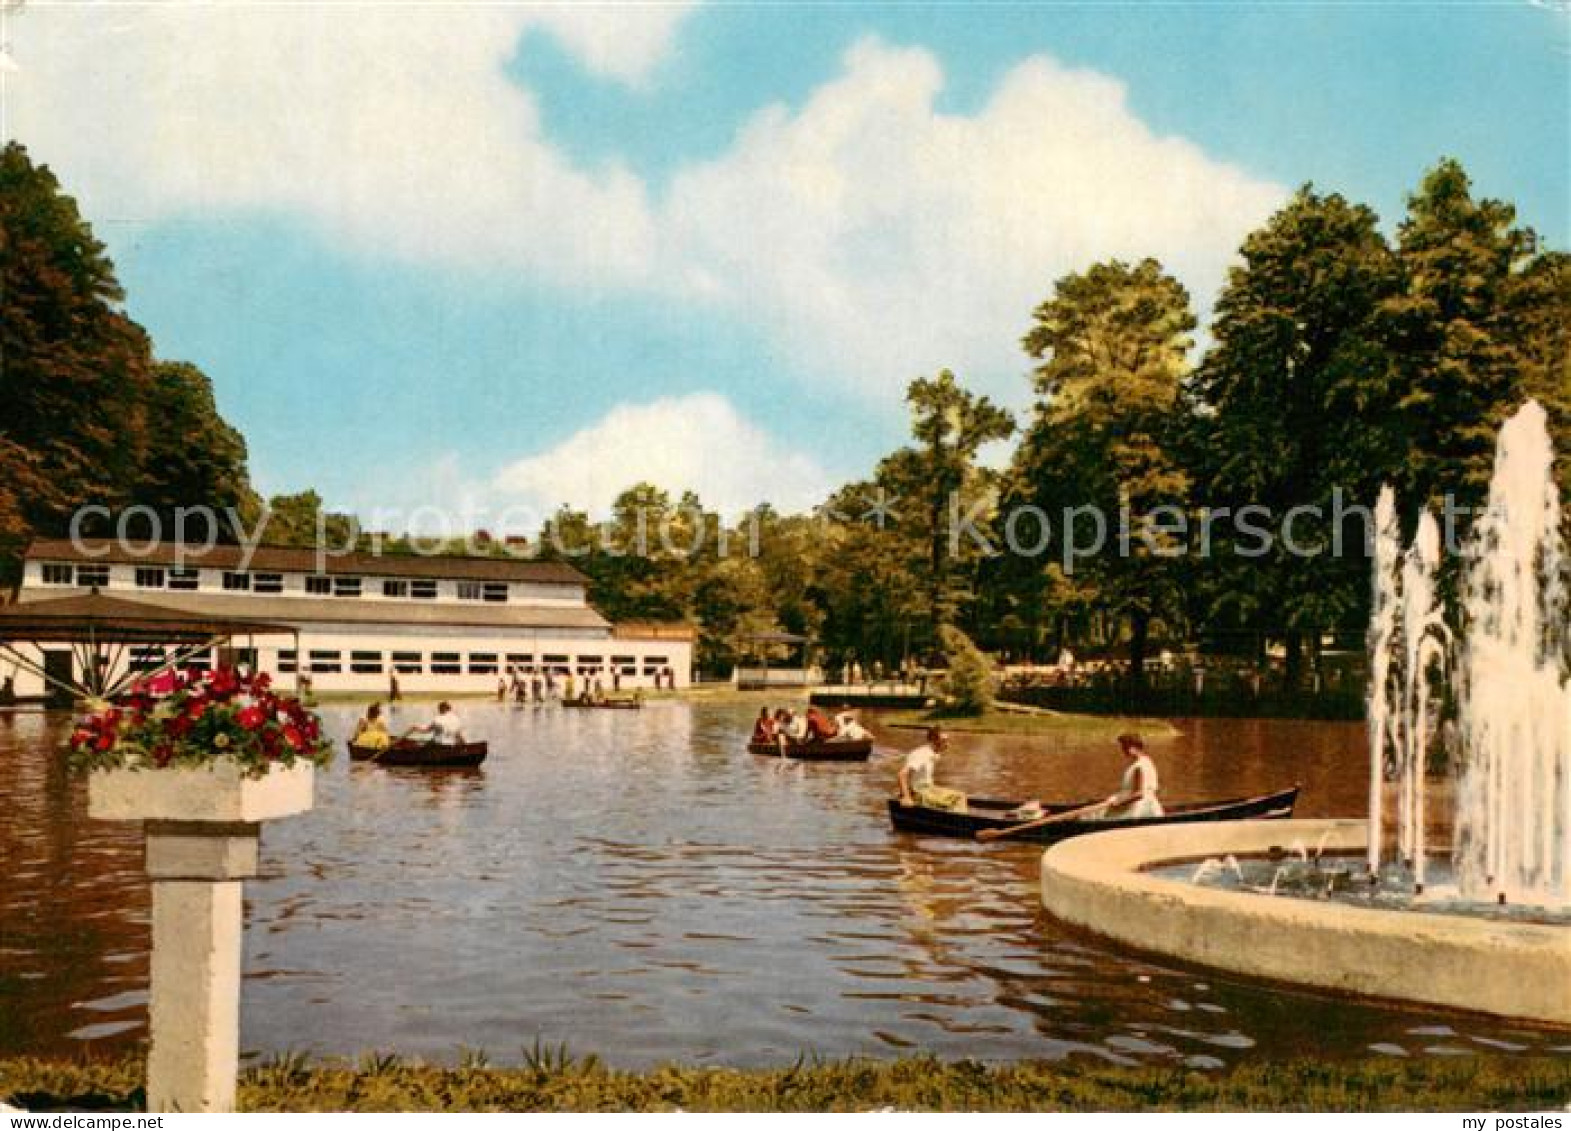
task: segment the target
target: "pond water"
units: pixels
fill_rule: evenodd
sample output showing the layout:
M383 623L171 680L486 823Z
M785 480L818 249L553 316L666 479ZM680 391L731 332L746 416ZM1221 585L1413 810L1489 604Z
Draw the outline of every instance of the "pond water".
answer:
M756 705L665 703L634 714L461 704L469 733L490 739L492 756L477 772L393 770L338 761L320 777L315 811L266 827L261 877L249 883L242 1044L251 1058L289 1050L348 1055L375 1048L446 1061L473 1047L506 1064L538 1040L632 1068L669 1060L746 1066L788 1063L804 1051L832 1057L923 1050L953 1058L1055 1058L1081 1054L1117 1062L1216 1065L1256 1058L1571 1052L1571 1036L1485 1018L1338 999L1136 955L1058 924L1038 903L1038 847L916 838L891 832L884 807L899 760L886 748L865 765L809 765L751 757L742 749ZM0 1055L109 1051L145 1039L148 912L139 829L88 820L83 785L66 775L55 752L68 720L57 716L0 713ZM1301 781L1300 816L1358 814L1364 801L1364 734L1360 725L1272 721L1180 720L1181 737L1151 744L1169 800L1250 793ZM939 780L977 793L1071 799L1111 792L1122 766L1107 740L957 737ZM327 707L330 730L342 738L358 710ZM875 728L882 744L911 746L917 735ZM402 707L395 728L423 719L426 707Z

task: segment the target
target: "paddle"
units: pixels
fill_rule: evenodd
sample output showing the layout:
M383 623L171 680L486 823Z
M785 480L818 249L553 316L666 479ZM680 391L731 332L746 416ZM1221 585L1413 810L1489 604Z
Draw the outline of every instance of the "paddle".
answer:
M1054 814L1025 823L1000 829L988 829L980 830L974 835L978 841L989 842L1047 825L1064 821L1104 809L1107 804L1106 800L1065 812Z

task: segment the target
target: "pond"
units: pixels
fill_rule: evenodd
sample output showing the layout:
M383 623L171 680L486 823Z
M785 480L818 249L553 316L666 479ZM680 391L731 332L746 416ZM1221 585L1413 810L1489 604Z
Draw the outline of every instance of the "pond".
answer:
M507 1064L539 1039L631 1069L670 1060L743 1066L787 1064L801 1054L886 1056L908 1051L985 1059L1095 1057L1114 1062L1218 1065L1259 1058L1461 1054L1478 1051L1571 1054L1571 1037L1493 1019L1346 1000L1142 957L1065 927L1040 908L1036 883L1040 847L913 838L890 831L884 805L910 732L874 728L883 746L866 765L799 764L749 756L742 747L757 705L659 702L636 714L461 703L468 732L491 740L491 758L476 772L392 770L339 760L320 777L315 811L266 827L261 877L249 883L242 1044L250 1058L290 1050L351 1056L372 1048L450 1061L471 1047ZM88 820L83 787L59 767L65 717L0 713L0 1056L115 1050L145 1038L148 907L139 829ZM1358 814L1365 791L1363 730L1359 724L1179 719L1180 738L1151 744L1170 801L1303 784L1299 816ZM979 793L1064 799L1103 795L1116 785L1122 763L1106 739L957 737L939 780ZM358 709L327 707L330 730L342 739ZM410 704L394 714L395 728L423 719L429 708Z

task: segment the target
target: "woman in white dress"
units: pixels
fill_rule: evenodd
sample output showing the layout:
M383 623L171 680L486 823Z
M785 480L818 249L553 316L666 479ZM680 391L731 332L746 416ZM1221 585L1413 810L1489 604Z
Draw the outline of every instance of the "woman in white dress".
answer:
M1135 734L1123 734L1117 740L1126 761L1126 767L1119 791L1106 800L1102 814L1103 819L1138 819L1160 817L1165 814L1158 796L1160 787L1159 779L1154 763L1146 752L1142 738Z

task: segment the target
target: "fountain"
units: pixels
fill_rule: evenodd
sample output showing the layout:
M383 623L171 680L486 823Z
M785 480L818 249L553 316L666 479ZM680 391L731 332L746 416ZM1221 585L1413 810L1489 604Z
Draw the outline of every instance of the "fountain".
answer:
M1375 510L1368 708L1370 779L1367 820L1244 822L1117 831L1069 840L1048 850L1042 862L1043 903L1059 917L1137 946L1264 977L1571 1025L1571 598L1546 413L1531 401L1504 424L1487 499L1459 561L1446 561L1435 516L1423 510L1405 550L1393 493L1383 490ZM1434 810L1450 798L1450 844L1431 844ZM1429 771L1443 762L1451 780L1438 787ZM1450 622L1442 594L1455 576Z

